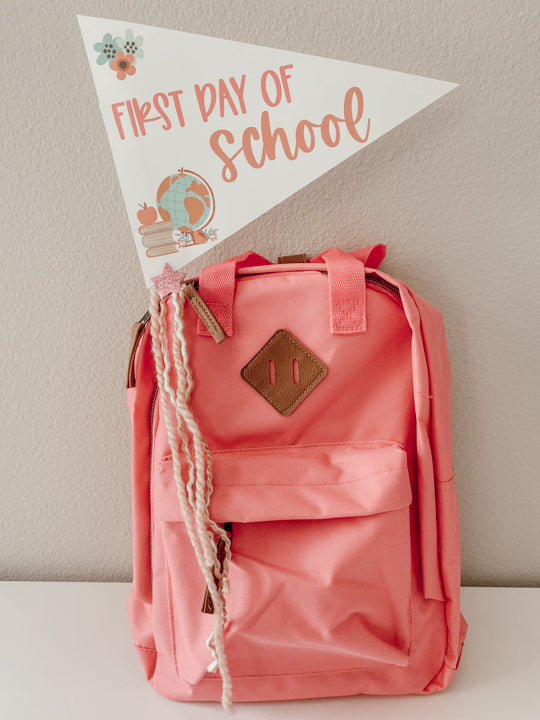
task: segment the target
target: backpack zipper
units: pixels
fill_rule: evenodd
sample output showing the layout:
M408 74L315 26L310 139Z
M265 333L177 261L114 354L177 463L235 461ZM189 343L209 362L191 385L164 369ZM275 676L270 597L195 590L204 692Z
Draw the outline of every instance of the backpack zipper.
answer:
M366 274L365 278L367 284L375 285L388 291L400 300L400 292L398 287L387 280L373 274ZM261 272L251 273L247 272L235 275L237 277L243 277L253 275L264 274L264 270L259 271ZM199 282L198 278L192 278L188 282L198 289L199 286ZM325 270L315 270L315 268L310 268L308 263L303 266L303 268L325 273Z
M378 286L390 292L396 297L401 300L399 288L388 281L384 279L374 275L367 275L366 278L366 283Z
M153 520L152 493L153 458L154 430L154 421L155 409L158 391L158 386L156 385L153 395L150 416L150 423L149 472L149 502L150 524L149 531L150 537L149 552L151 579L151 594L153 599L153 581L154 577L153 572L153 533L154 535Z

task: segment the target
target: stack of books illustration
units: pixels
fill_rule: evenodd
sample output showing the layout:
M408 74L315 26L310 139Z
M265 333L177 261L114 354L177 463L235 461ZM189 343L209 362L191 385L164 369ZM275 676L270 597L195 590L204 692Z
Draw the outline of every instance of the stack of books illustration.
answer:
M173 229L171 221L153 222L148 225L140 225L139 232L142 236L143 245L147 248L145 253L149 257L155 257L170 254L178 251L178 246L173 236Z

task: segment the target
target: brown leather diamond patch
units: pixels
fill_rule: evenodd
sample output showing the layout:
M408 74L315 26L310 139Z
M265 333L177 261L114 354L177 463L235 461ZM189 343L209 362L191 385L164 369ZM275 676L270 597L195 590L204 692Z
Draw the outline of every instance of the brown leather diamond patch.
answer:
M310 351L291 333L284 329L279 329L241 371L241 377L281 414L285 416L291 414L326 376L328 371L327 366Z

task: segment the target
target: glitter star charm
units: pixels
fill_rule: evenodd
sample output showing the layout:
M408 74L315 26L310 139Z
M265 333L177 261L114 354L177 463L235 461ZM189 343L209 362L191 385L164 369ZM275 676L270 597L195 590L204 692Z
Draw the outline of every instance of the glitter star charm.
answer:
M166 262L161 273L161 274L151 278L152 281L158 289L160 298L163 298L170 293L177 293L181 292L183 282L186 274L182 272L173 270L173 268Z

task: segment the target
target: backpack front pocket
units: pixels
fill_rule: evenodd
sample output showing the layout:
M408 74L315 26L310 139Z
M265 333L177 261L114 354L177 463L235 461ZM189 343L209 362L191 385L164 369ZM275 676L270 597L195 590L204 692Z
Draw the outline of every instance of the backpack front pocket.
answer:
M215 482L209 511L215 522L233 524L227 605L226 651L233 676L330 672L382 664L407 666L411 636L410 586L411 582L410 513L411 493L406 454L401 445L390 442L345 442L212 452ZM181 517L170 459L166 458L159 464L156 512L161 516L163 547L166 558L172 643L179 674L192 683L204 673L208 655L204 644L212 627L211 618L200 612L205 584L196 564Z

